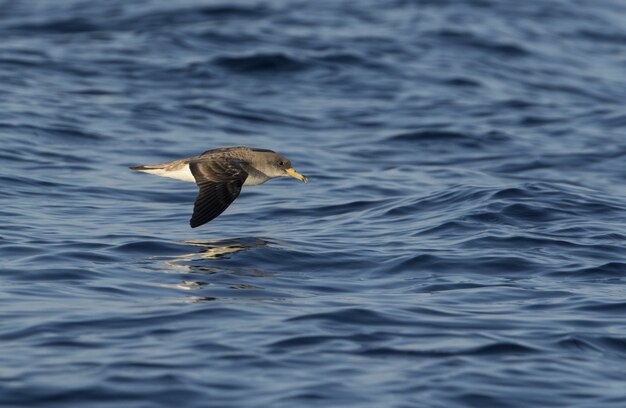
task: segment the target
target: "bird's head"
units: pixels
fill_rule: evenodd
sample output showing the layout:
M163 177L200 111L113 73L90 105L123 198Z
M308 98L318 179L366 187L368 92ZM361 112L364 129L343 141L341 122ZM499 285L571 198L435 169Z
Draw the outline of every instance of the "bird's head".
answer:
M289 159L275 152L267 152L264 156L266 162L263 171L270 177L292 177L306 183L308 182L308 178L305 176L297 172L293 167Z

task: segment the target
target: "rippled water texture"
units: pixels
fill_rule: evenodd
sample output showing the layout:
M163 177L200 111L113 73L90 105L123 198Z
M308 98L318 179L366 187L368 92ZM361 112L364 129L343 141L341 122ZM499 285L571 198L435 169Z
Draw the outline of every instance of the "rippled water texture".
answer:
M151 407L155 406L320 407L512 407L553 406L624 407L626 391L626 4L620 0L440 1L367 0L351 1L60 1L0 1L0 406ZM224 215L193 231L188 224L196 192L195 185L133 172L126 166L172 160L228 144L272 148L286 155L311 183L282 179L245 190Z

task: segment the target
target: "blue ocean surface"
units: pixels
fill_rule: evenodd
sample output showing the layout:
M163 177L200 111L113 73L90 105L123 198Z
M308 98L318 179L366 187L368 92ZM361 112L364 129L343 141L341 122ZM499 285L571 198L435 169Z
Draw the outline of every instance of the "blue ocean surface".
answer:
M0 407L626 407L626 2L618 0L378 0L336 1L0 0ZM310 183L284 178L246 189L221 217L193 230L188 224L197 190L194 184L133 172L127 166L174 160L233 144L273 149L287 156Z

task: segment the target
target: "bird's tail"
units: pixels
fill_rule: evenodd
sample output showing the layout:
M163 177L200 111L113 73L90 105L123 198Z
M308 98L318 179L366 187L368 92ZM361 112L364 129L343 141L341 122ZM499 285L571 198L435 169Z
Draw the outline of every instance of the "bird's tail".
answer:
M157 164L141 165L128 167L132 170L142 172L159 176L165 176L168 172L168 163L163 163Z
M151 170L161 170L166 168L168 164L165 163L161 164L144 165L132 166L128 167L132 170L139 171L143 171L145 172Z
M188 160L186 159L170 162L155 164L133 166L129 167L132 170L138 171L163 177L171 178L189 182L195 182L195 179L190 170Z

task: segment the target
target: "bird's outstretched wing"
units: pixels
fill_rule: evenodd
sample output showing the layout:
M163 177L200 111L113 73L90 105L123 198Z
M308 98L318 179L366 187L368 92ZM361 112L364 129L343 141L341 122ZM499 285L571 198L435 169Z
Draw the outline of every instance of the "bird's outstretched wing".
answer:
M246 179L248 174L241 166L238 160L226 157L208 161L193 161L189 163L189 167L194 177L199 188L199 193L195 202L193 214L190 220L190 225L193 229L210 221L219 215L237 198Z

